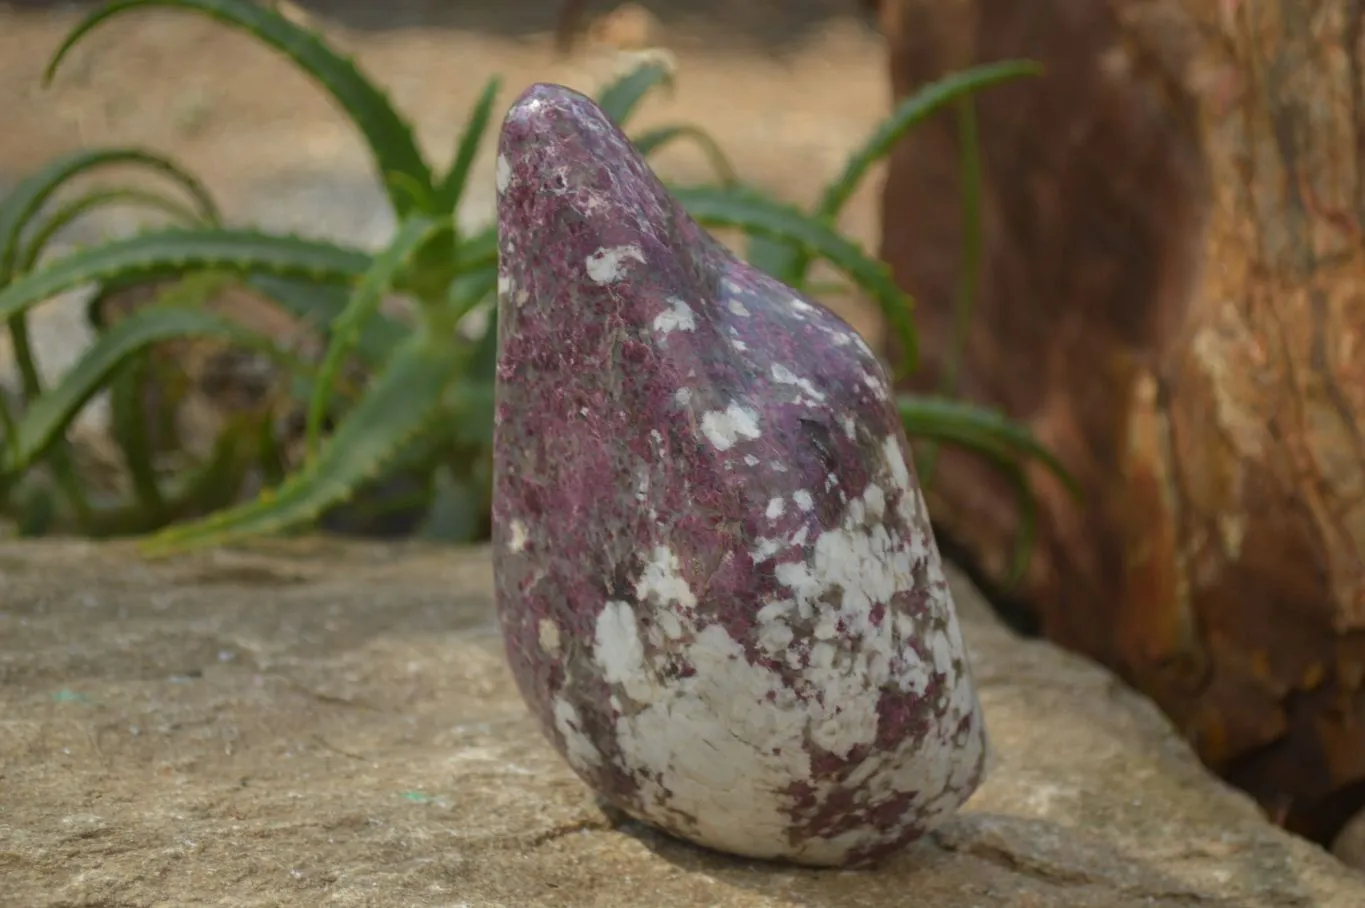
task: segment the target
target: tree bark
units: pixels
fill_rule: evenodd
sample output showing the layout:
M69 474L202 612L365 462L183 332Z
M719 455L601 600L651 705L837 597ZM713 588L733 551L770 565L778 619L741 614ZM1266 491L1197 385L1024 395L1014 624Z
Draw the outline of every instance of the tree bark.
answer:
M1156 700L1214 768L1253 793L1289 826L1323 842L1365 798L1365 369L1358 344L1365 321L1365 91L1362 0L886 0L880 10L897 97L964 65L1024 57L1044 62L1045 76L986 90L976 101L985 173L985 258L961 390L1029 424L1081 480L1086 497L1075 502L1040 468L1029 471L1042 501L1042 534L1021 590L1047 636L1110 665ZM945 114L898 145L884 191L882 255L917 301L926 363L910 385L938 389L950 341L961 242L955 118ZM987 577L1002 578L1018 522L1012 491L986 464L960 451L943 451L929 498L944 535L966 548Z

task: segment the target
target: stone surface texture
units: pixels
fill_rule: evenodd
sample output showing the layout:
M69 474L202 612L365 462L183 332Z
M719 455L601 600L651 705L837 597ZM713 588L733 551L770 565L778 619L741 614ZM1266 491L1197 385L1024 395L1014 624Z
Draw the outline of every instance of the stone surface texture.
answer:
M1365 812L1360 812L1348 821L1332 843L1332 853L1349 866L1365 871Z
M1264 821L1250 800L1209 776L1153 706L1090 662L1004 630L957 574L949 573L995 751L990 776L969 803L934 832L871 871L809 870L724 856L606 815L543 737L519 696L498 636L489 552L299 540L144 564L125 544L0 543L0 902L5 908L351 906L370 908L894 908L914 903L943 908L1356 908L1365 903L1365 878Z
M1016 596L1032 603L1046 637L1115 668L1162 706L1209 762L1297 832L1327 843L1365 800L1365 360L1358 351L1365 322L1365 159L1360 152L1365 99L1355 58L1361 29L1360 6L1347 0L1286 4L1184 0L1045 0L1030 5L993 0L882 0L891 80L897 98L960 68L1006 59L1038 59L1045 74L983 91L977 102L983 161L983 262L961 385L964 395L1020 420L1065 463L1085 492L1078 502L1037 464L1030 467L1040 501L1039 544ZM912 131L891 157L885 187L881 254L916 301L926 368L910 378L919 389L938 389L955 335L960 237L957 124L950 113ZM943 451L929 504L942 533L997 578L1008 568L1017 526L1016 496L1009 480L966 452Z
M985 733L949 591L884 371L857 332L832 313L741 262L693 222L595 102L565 87L537 84L514 102L502 126L497 163L500 259L498 396L495 427L494 561L508 657L527 701L566 760L597 791L631 815L687 838L734 854L822 865L851 865L877 859L925 833L970 797L984 773Z

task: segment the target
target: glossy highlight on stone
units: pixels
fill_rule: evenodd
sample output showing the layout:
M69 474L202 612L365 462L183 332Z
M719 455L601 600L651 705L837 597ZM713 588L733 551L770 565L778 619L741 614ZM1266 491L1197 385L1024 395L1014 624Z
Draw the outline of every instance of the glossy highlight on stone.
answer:
M522 694L558 751L598 794L633 817L685 839L736 855L846 867L874 861L920 836L960 806L983 779L986 737L959 626L885 371L853 329L821 306L738 260L691 219L592 100L561 86L539 84L520 95L503 122L496 165L500 261L493 537L497 600L507 655Z

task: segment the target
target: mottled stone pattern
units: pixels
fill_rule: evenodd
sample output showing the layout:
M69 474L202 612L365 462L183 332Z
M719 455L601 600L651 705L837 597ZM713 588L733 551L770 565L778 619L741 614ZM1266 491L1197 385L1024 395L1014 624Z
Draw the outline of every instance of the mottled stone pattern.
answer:
M983 777L985 732L950 595L883 368L855 332L833 314L735 259L688 217L592 100L560 86L536 85L519 97L503 123L497 163L500 259L494 539L497 598L509 660L523 694L566 761L599 793L638 819L704 845L741 855L822 865L870 862L921 835L970 796Z

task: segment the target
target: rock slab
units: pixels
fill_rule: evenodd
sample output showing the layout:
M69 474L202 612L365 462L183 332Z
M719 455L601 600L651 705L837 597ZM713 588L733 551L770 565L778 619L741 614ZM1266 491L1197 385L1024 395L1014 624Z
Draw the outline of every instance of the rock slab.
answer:
M913 902L943 908L1356 908L1365 903L1365 877L1263 821L1251 801L1210 777L1155 709L1091 663L1003 630L958 576L951 581L995 749L991 776L960 814L874 871L801 870L714 854L606 815L545 741L518 695L496 631L489 552L299 540L145 564L125 544L0 543L0 904L6 908L74 906L467 906L471 908L637 908L642 902L686 908L888 908Z

